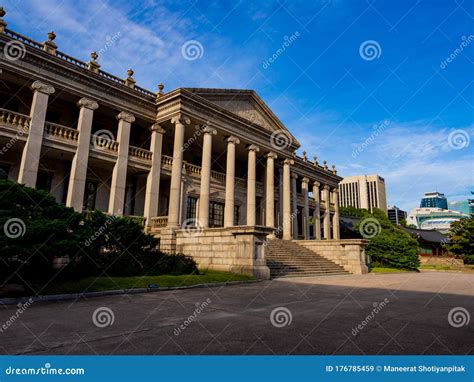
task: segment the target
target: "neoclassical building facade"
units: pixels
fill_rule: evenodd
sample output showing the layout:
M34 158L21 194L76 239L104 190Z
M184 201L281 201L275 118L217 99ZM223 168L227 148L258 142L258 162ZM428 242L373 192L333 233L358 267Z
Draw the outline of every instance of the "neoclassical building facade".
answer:
M359 248L358 256L362 256L363 246L359 243L342 243L339 233L338 188L341 177L324 161L296 155L299 143L253 90L180 88L165 93L161 84L156 94L137 86L131 69L123 79L100 70L97 53L93 52L88 63L59 52L52 31L45 42L38 42L7 29L5 20L0 17L0 177L50 192L58 201L78 211L98 209L110 214L143 217L145 229L160 238L160 249L166 252L182 252L196 258L203 267L240 271L268 278L268 240L297 240L312 246L319 242L346 253L348 244Z

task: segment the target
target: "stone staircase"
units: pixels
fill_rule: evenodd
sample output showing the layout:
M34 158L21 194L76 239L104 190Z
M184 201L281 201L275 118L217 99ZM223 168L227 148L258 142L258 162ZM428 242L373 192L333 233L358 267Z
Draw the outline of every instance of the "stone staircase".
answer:
M267 253L267 265L270 269L271 278L284 277L311 276L342 275L349 274L343 267L331 261L292 241L275 239L269 241Z

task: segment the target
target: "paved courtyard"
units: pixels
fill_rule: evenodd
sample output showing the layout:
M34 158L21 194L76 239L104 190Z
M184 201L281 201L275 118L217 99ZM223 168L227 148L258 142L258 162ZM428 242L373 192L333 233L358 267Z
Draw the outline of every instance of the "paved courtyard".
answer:
M458 273L426 272L425 273L377 274L284 279L234 286L168 291L127 296L115 296L73 301L34 303L15 319L11 320L17 310L16 306L0 307L0 325L10 320L10 326L0 334L0 352L6 354L474 354L474 319L467 321L474 313L474 275Z

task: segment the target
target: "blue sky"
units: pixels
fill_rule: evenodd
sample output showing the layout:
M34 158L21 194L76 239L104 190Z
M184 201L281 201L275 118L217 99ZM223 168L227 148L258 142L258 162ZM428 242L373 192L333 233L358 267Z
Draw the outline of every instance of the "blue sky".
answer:
M166 90L183 87L251 88L257 92L300 142L311 158L315 152L319 159L335 163L341 176L378 173L386 179L388 203L407 209L417 207L423 192L435 190L446 193L450 201L466 199L474 188L474 83L474 0L394 0L232 1L44 1L4 1L9 28L42 42L48 31L55 30L60 51L87 61L92 50L101 51L98 61L106 71L125 78L127 68L133 68L139 85L155 91L158 83L163 81ZM198 59L188 60L183 57L182 46L193 39L202 46ZM290 40L283 52L277 53L284 43Z

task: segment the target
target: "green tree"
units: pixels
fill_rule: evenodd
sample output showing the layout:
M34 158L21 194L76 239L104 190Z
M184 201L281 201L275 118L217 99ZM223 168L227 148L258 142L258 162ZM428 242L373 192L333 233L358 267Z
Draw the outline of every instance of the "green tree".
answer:
M417 253L418 242L409 234L391 223L384 211L375 208L372 213L364 210L364 216L356 226L363 238L369 239L369 243L366 249L366 254L370 256L373 266L377 266L408 269L415 270L419 267L420 263Z
M451 252L457 255L464 257L466 263L470 263L471 259L474 260L474 219L472 215L471 217L467 218L463 218L459 220L452 223L449 230L448 235L449 241L447 245L447 249Z

